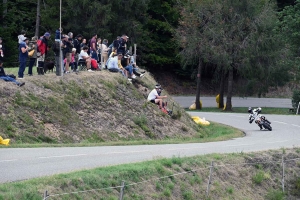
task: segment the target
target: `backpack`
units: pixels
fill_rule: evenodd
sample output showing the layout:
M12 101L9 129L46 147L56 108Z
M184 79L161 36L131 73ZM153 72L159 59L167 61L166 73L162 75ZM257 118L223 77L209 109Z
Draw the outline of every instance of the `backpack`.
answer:
M42 44L42 40L40 38L37 42L37 52L41 52L41 49L40 51Z
M96 60L94 59L92 59L91 62L91 67L94 69L98 69L98 65Z
M56 53L58 53L60 49L60 42L59 41L55 41L52 46L52 50Z

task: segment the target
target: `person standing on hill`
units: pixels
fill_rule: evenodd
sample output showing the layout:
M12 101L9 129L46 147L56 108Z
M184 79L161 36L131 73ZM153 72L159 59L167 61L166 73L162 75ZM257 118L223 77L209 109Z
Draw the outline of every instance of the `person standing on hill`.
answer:
M34 75L33 74L32 70L34 65L36 61L37 55L37 39L39 39L35 36L34 36L29 43L29 48L30 48L28 52L30 51L34 51L32 56L29 58L29 62L28 75L30 76Z
M94 34L89 43L90 47L90 54L92 59L98 60L97 51L97 34Z
M65 68L65 73L70 73L69 68L70 62L71 64L72 56L72 50L73 48L72 39L65 35L62 40L64 46L63 49L64 58L66 59Z
M50 37L51 36L49 32L46 32L38 41L37 43L38 49L37 57L38 67L37 66L38 75L44 75L44 65L45 57L47 53L48 47L48 41Z
M24 72L26 67L26 63L28 58L28 52L30 49L28 46L29 39L27 38L25 38L24 42L20 43L19 48L19 59L20 65L18 73L18 77L19 79L23 79L24 77Z

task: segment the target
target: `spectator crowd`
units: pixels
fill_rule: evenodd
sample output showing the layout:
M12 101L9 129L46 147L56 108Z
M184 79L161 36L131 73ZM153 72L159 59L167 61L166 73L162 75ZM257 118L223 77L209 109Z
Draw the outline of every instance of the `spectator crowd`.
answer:
M26 68L28 63L28 69L27 76L33 76L33 67L37 65L37 75L44 75L45 71L55 67L56 76L60 76L83 70L90 72L100 71L104 69L109 69L107 71L119 73L130 81L138 77L143 77L145 72L140 72L133 55L128 51L127 44L129 37L125 34L118 36L110 45L107 39L100 39L97 34L93 34L90 38L86 38L79 33L75 38L72 32L65 34L62 29L55 30L54 40L50 46L51 35L48 31L38 38L35 36L30 38L26 35L26 31L22 30L18 36L19 68L17 76L18 79L23 79ZM2 64L4 63L5 53L5 48L2 43L2 39L0 36L0 60ZM48 55L51 50L54 54L54 58ZM11 78L5 78L6 81L11 81Z
M107 39L98 38L97 34L93 34L90 39L85 38L79 33L75 38L72 32L64 34L62 28L55 31L55 38L51 45L49 45L51 36L50 32L47 32L39 38L35 36L30 39L26 36L26 32L22 30L18 38L19 64L18 79L23 79L27 63L28 63L28 76L33 76L33 67L37 65L37 75L44 75L46 69L50 68L49 63L45 62L49 51L53 50L54 58L52 69L55 67L57 76L65 75L82 70L86 70L89 72L101 71L102 69L106 69L110 72L119 73L126 78L130 82L138 77L143 77L145 72L146 71L141 72L136 64L134 57L127 49L127 42L129 38L127 35L118 36L109 46L109 44ZM167 103L162 101L168 96L162 96L161 93L162 89L160 85L156 85L154 89L149 94L147 100L155 104L165 113L170 115L173 113L167 109ZM17 81L15 75L6 75L3 66L3 60L5 53L5 49L2 43L2 39L0 36L0 79L12 82L21 87L26 83Z

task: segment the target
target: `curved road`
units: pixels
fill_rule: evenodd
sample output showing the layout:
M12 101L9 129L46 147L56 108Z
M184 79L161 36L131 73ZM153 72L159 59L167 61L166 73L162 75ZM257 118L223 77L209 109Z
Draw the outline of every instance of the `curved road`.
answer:
M189 114L204 117L209 120L233 126L245 131L246 137L234 139L228 141L205 143L181 144L151 145L123 146L89 147L48 148L0 148L0 166L1 176L0 183L15 181L39 177L85 169L89 169L97 167L113 165L157 159L163 157L201 155L211 153L221 153L261 151L269 149L290 148L296 146L300 146L300 116L294 116L270 115L265 116L272 122L273 131L260 131L256 124L248 124L248 114L214 113L198 112L194 112Z
M256 98L248 97L244 98L238 97L232 97L232 103L233 107L264 107L285 108L292 108L292 106L291 99L285 98ZM171 97L180 104L183 108L187 108L192 104L195 102L195 96L173 96L175 97ZM202 102L203 107L215 107L217 106L215 97L202 97L201 95L200 99ZM226 98L224 98L224 103L226 103Z

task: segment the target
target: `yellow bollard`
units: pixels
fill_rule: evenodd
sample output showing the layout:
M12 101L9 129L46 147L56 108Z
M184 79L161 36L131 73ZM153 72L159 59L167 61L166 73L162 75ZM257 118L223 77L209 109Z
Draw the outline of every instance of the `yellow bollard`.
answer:
M196 108L196 103L193 103L189 108L189 110L195 110ZM200 109L202 109L202 101L200 99Z

